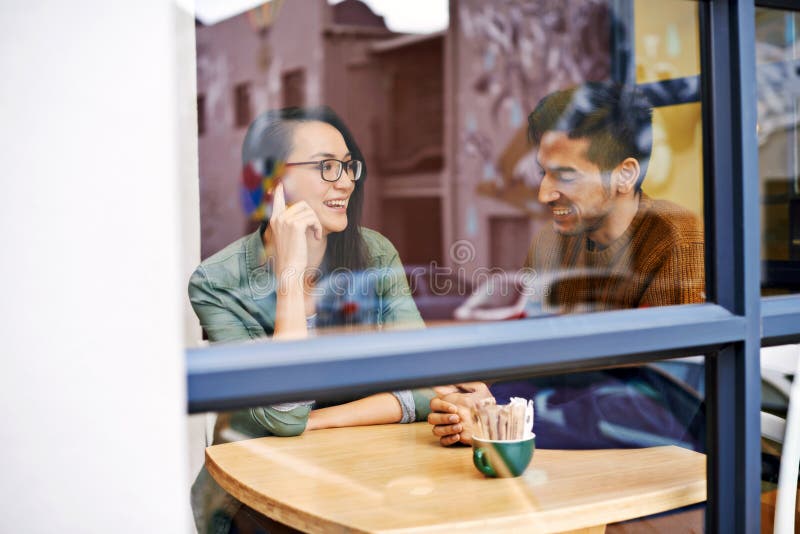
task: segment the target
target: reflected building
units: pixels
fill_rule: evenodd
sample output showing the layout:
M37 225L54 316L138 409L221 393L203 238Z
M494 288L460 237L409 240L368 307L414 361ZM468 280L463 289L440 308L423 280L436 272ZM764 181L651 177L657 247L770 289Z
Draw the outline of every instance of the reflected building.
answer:
M202 252L204 258L250 230L240 199L240 146L249 121L262 110L292 105L329 105L345 118L365 154L369 171L363 224L382 233L396 246L404 264L456 268L470 276L476 269L497 268L515 270L522 266L531 238L551 219L537 200L539 178L527 136L527 115L545 94L587 81L613 79L635 83L651 91L656 105L653 118L654 148L643 190L652 197L671 200L702 216L704 171L697 8L692 1L665 6L643 0L632 1L633 13L620 13L609 0L577 0L541 2L450 0L449 27L437 33L396 34L361 0L348 0L332 6L324 0L273 1L212 26L197 25L197 43ZM455 254L454 247L467 243L467 253Z
M394 33L387 29L383 19L358 0L347 0L335 5L309 0L298 2L272 2L211 26L197 26L198 102L201 117L200 154L202 253L204 258L250 229L239 201L240 147L248 122L262 110L291 105L330 105L347 120L366 156L369 172L364 223L386 235L396 246L404 263L462 267L468 272L479 267L520 268L532 236L545 219L536 200L537 179L526 135L526 116L540 98L556 88L609 77L609 41L588 30L609 24L606 2L578 0L538 5L510 2L490 4L473 0L458 0L450 3L450 26L444 31L424 35ZM472 247L467 255L453 256L450 245L466 239Z
M756 10L756 56L757 68L759 169L762 202L761 219L762 231L761 256L763 261L762 274L762 294L780 294L800 289L800 180L800 136L798 130L798 111L800 107L800 43L795 14L779 10L760 8Z

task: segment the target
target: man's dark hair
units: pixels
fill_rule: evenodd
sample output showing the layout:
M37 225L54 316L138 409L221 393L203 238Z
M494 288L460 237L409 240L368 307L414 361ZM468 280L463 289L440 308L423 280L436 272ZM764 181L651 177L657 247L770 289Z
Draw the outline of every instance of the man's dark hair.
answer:
M625 159L631 156L639 161L641 172L634 189L638 191L646 174L652 148L652 106L646 97L634 87L608 82L588 82L576 87L552 93L543 98L528 118L528 138L538 146L543 135L549 131L565 132L570 139L588 138L590 143L586 157L598 166L603 173L609 172Z
M367 176L367 168L363 155L352 134L343 121L332 109L326 106L304 108L292 107L267 111L256 117L249 127L242 145L242 161L244 165L253 160L262 160L261 168L272 169L279 164L285 162L292 149L292 138L295 126L305 122L320 121L331 125L341 133L352 158L361 160L363 165L361 176L355 183L355 188L350 197L347 209L348 224L344 231L329 234L323 269L329 271L341 268L356 271L363 270L367 264L366 245L361 237L360 227L364 198L364 186ZM262 225L262 232L268 222L264 221Z

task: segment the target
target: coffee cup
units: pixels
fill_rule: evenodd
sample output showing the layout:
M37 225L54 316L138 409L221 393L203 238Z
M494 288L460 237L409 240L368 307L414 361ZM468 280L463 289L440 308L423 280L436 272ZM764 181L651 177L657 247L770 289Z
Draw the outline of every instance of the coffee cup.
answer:
M521 440L489 440L476 437L472 437L473 457L473 462L476 468L487 477L509 478L519 476L523 473L530 463L535 450L535 433Z

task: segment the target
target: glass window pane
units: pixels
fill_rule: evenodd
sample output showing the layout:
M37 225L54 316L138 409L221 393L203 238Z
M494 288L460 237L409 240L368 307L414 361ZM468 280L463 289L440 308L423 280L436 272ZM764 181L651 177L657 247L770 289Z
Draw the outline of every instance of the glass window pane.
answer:
M206 419L207 430L214 440L191 491L198 530L262 528L309 528L309 523L324 532L339 524L366 531L378 528L444 527L448 521L481 522L482 530L492 525L523 530L536 525L569 529L608 523L609 532L671 532L702 531L704 520L705 470L703 357L691 357L660 362L639 368L629 367L491 383L488 390L499 407L509 404L514 397L531 400L535 446L519 462L502 467L523 472L504 486L486 484L496 473L485 468L487 461L474 466L472 458L480 444L452 449L441 447L429 424L380 425L363 428L317 428L301 433L297 415L306 409L302 404L287 403L267 409L260 407L218 414ZM640 508L623 506L609 513L608 501L629 499L631 494L642 493ZM325 418L325 404L316 406L310 425L319 425ZM496 431L471 422L468 432L475 435ZM487 506L469 506L477 492L486 500ZM652 495L671 492L669 505ZM598 514L590 509L603 501L606 512ZM670 509L664 514L650 516L659 506ZM455 519L448 510L460 510ZM503 426L496 432L512 432Z
M527 2L465 0L426 2L411 17L426 27L400 27L394 9L360 1L300 3L275 0L217 22L201 21L196 28L198 92L204 96L204 134L199 140L202 263L190 281L190 297L209 342L230 342L335 335L344 333L529 319L553 315L704 302L703 151L698 4L687 0ZM656 455L658 445L704 467L703 359L697 358L650 365L514 380L464 387L454 393L464 402L483 391L502 404L517 396L536 405L537 459L556 449L592 449L592 453L643 448ZM396 433L408 451L437 442L426 422L435 393L445 398L450 390L414 389L361 398L355 395L263 406L218 415L213 433L215 444L270 435L271 450L313 494L332 479L345 491L397 505L386 523L410 518L433 525L438 519L425 504L443 488L429 481L429 472L357 474L359 441L340 440L353 463L316 459L299 454L304 444L332 435L326 426L360 426L401 421L418 423L355 430ZM248 519L226 506L228 491L206 492L214 479L204 471L193 491L196 516L207 525ZM328 182L317 161L361 159L366 167L361 180ZM655 521L650 527L665 532L702 527L702 506ZM524 480L544 488L560 479L557 468L533 465ZM686 469L694 478L682 506L704 501L704 475ZM632 519L637 515L612 515L580 525L565 514L563 528L580 528ZM463 461L455 476L476 477L467 448L448 456ZM245 510L250 520L264 513L296 527L299 523L276 508ZM471 438L462 427L439 430L455 441ZM298 436L296 456L274 436ZM530 508L538 493L521 495L519 505ZM639 517L661 511L645 507ZM306 108L276 111L290 105Z
M679 0L669 0L657 4L648 0L638 0L633 3L635 22L634 29L636 44L636 75L637 83L648 83L700 75L700 66L698 20L698 11L696 3Z
M800 357L800 345L785 345L776 347L762 348L761 355L762 405L761 410L762 474L762 532L771 532L774 527L779 475L781 467L782 452L785 444L787 415L790 402L795 404L799 399L791 399L792 383L796 380L797 364ZM797 514L792 505L791 514Z
M334 259L331 245L303 264L312 272L304 286L303 318L316 315L315 331L337 325L336 332L375 325L417 327L603 310L705 301L703 262L703 164L698 15L695 2L638 0L631 2L579 2L559 10L545 3L455 3L451 7L425 8L432 16L426 33L400 34L362 3L319 4L316 15L303 22L312 39L291 30L302 16L290 3L273 2L213 24L197 26L198 90L204 97L204 134L200 141L202 257L213 265L192 280L201 321L212 342L270 336L285 314L277 314L276 239L259 224L270 217L277 183L283 180L285 201L308 200L323 232L332 231L331 241L361 243ZM288 104L330 105L349 131L341 157L354 146L368 169L360 183L325 186L312 160L315 151L264 155L275 140L255 126L247 137L241 117L262 114L262 123L275 120L265 113ZM241 315L215 314L217 305L230 312L239 296L209 291L226 285L231 274L248 294ZM334 298L324 292L342 285L325 277L336 268L360 271ZM338 224L354 228L358 203L364 204L360 225L373 230L341 232ZM593 114L620 118L592 125ZM558 163L574 148L578 157ZM232 265L241 254L252 263ZM348 198L347 207L326 205ZM236 93L234 110L225 94ZM315 188L294 190L294 182ZM244 86L248 105L240 107ZM542 141L550 152L541 157ZM595 110L576 108L588 102Z
M800 118L800 47L798 43L798 27L800 16L798 12L759 8L756 13L757 59L758 90L759 94L758 120L759 157L762 210L762 295L796 293L800 288L800 160L800 140L798 129Z

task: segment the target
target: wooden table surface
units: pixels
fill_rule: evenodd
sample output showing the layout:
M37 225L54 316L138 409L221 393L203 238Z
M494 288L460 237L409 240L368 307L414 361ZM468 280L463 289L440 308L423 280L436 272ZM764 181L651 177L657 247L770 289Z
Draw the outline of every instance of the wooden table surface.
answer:
M213 446L206 449L206 464L211 475L234 497L273 519L307 532L447 532L464 528L472 532L554 532L585 529L589 532L603 532L604 525L704 501L706 497L706 455L672 446L637 449L618 449L579 451L537 450L525 475L514 479L487 479L472 466L471 448L442 448L426 423L317 430L292 438L267 437Z

